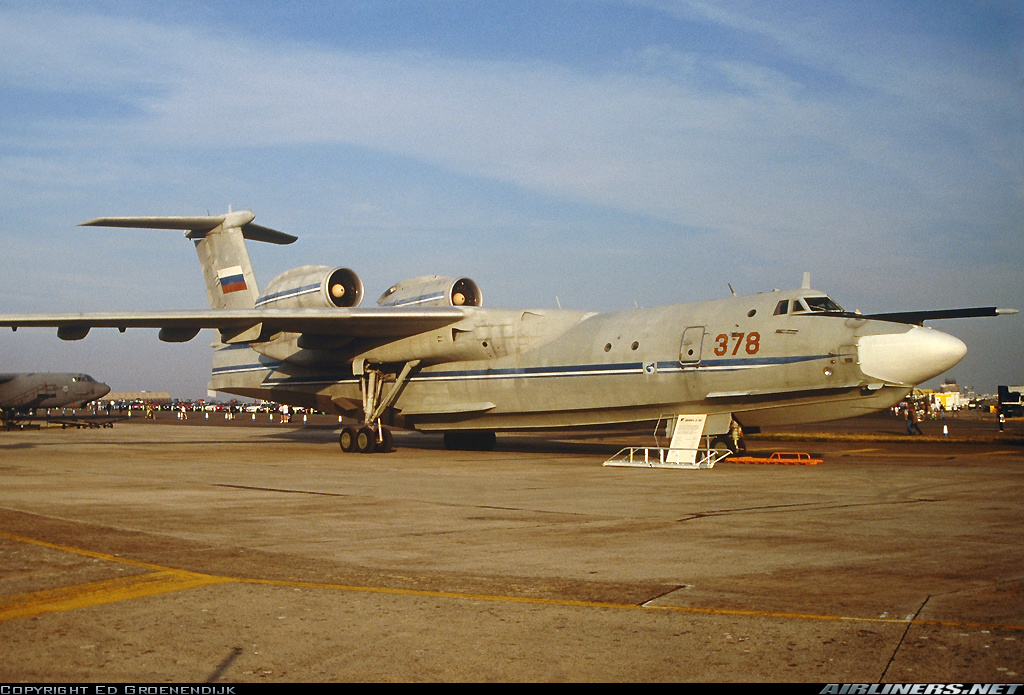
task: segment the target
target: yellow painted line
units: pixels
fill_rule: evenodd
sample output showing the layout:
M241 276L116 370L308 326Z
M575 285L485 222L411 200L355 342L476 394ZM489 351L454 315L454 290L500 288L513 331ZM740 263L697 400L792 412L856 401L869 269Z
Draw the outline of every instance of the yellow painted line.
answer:
M94 558L158 571L166 571L170 568L150 563L143 562L108 554L70 546L62 545L27 537L21 536L0 531L0 537L16 541Z
M235 578L239 583L270 585L297 588L303 588L456 599L578 607L671 612L695 614L793 619L824 621L840 621L908 625L928 625L952 627L973 627L989 629L997 628L1024 631L1024 624L1006 624L960 621L914 619L886 617L843 616L835 615L742 609L709 608L701 607L647 604L637 604L497 595L475 594L467 593L329 584L293 581L241 578Z
M0 622L50 613L59 612L122 601L230 581L230 579L181 571L156 572L31 593L0 598Z
M11 597L0 597L0 621L159 594L222 583L231 583L338 591L556 606L670 612L677 613L823 621L831 621L989 629L1024 631L1024 624L993 623L966 621L914 619L886 617L846 616L805 613L647 604L637 604L437 591L221 576L189 572L88 550L0 532L0 537L118 563L147 568L155 571L141 575Z

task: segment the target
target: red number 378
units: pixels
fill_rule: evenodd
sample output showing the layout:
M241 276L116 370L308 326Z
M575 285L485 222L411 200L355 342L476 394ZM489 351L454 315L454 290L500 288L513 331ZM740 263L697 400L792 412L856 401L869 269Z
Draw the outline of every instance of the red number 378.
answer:
M731 351L731 355L737 355L742 344L746 353L752 355L757 353L759 349L760 336L758 332L753 332L749 333L742 333L720 334L715 338L716 346L714 350L714 355L723 356L730 352L729 347L730 340L734 341Z

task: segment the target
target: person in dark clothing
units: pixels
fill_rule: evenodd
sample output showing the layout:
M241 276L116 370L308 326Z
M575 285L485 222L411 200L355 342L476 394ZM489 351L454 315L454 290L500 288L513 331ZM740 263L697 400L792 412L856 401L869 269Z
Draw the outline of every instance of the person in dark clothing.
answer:
M913 435L915 430L919 434L924 435L918 423L918 418L916 410L913 406L907 408L907 435Z

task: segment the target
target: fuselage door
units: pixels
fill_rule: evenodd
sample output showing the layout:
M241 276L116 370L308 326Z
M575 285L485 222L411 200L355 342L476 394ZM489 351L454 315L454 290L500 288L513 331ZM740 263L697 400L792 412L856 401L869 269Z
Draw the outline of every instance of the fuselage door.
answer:
M702 345L706 329L702 326L691 326L684 330L680 351L680 363L685 366L687 365L691 366L699 364L701 360Z

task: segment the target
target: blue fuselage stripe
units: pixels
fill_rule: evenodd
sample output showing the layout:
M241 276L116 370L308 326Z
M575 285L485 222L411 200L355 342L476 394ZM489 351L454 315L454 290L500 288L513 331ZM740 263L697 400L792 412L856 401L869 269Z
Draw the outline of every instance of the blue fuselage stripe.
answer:
M410 377L410 381L443 381L586 376L605 376L643 373L646 366L654 365L657 373L708 371L736 371L769 367L828 358L831 355L811 355L770 358L705 360L698 365L683 365L676 361L649 363L633 362L627 363L533 367L517 367L493 369L438 371L426 372ZM286 363L277 361L262 363L254 363L215 367L211 372L216 376L260 372L267 372L267 377ZM323 374L305 376L268 378L267 383L336 383L358 380L355 376L342 373L334 376Z
M385 303L384 306L404 306L416 304L420 304L441 299L445 297L445 292L441 291L432 294L419 296Z
M320 289L320 283L286 290L269 295L265 295L257 299L255 306L259 307L272 302L279 301L283 299L316 292Z

